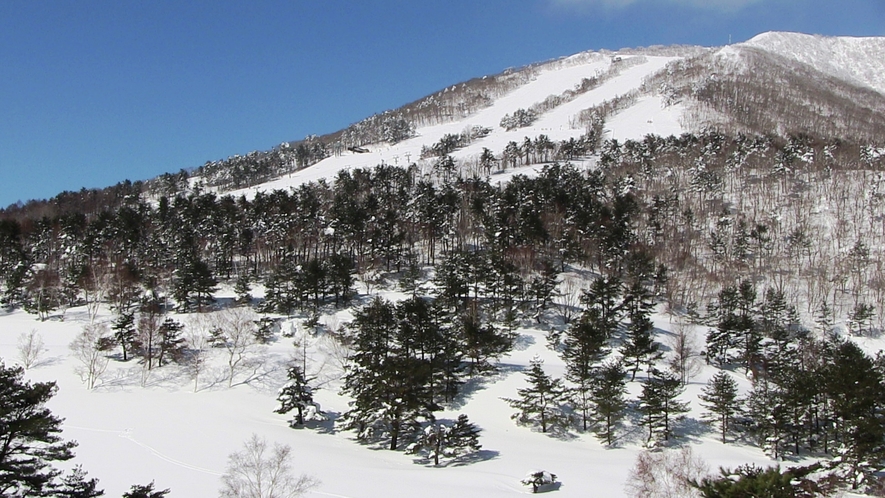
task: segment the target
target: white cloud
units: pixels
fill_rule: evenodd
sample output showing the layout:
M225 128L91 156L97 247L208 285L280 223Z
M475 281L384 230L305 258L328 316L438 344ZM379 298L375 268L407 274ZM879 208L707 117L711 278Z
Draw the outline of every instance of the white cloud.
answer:
M693 7L706 10L715 10L732 12L740 10L749 5L763 1L764 0L549 0L554 4L562 6L585 7L622 8L637 3L666 3Z

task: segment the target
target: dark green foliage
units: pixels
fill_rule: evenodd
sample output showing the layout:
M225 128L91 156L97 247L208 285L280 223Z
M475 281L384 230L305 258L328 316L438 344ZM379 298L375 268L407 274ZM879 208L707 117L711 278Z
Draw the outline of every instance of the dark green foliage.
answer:
M871 462L882 462L885 457L885 389L885 380L871 358L852 342L844 342L835 346L833 358L825 369L826 377L826 390L830 397L836 424L836 434L842 442L842 457L850 467L851 485L855 489L864 478L864 474L872 471L865 465Z
M234 292L236 295L236 303L240 305L247 305L251 303L253 298L250 293L251 289L249 279L247 275L241 275L236 279L234 287Z
M23 380L24 372L20 367L8 368L0 362L0 439L3 443L0 447L0 495L5 497L36 496L49 489L60 472L52 467L53 462L70 460L73 456L72 449L76 446L76 442L65 442L60 438L62 420L51 413L45 405L56 392L55 382L37 383L32 384Z
M86 477L87 473L83 471L81 466L77 465L70 473L62 478L60 484L53 492L53 496L57 498L92 498L104 496L104 491L97 489L98 484L98 480L94 478L87 480Z
M484 322L479 314L471 310L467 310L460 318L458 324L460 328L459 341L465 357L470 360L468 371L472 374L487 371L493 367L491 362L512 349L513 339L512 335L498 330L492 323Z
M551 262L547 261L542 266L542 271L529 282L529 292L534 301L536 322L540 323L542 315L549 306L553 299L556 288L559 283L556 272Z
M647 441L651 442L656 439L670 440L674 433L674 423L680 419L681 414L688 412L688 403L680 401L676 399L683 391L680 381L670 373L653 370L652 375L643 385L642 392L639 397L640 407L643 417L641 424L647 427L648 431Z
M706 498L749 498L754 497L777 498L791 498L821 496L817 494L818 486L804 477L809 469L790 469L783 471L776 467L771 467L764 469L751 464L739 467L733 470L720 469L720 478L704 478L699 482L691 483Z
M737 286L723 287L718 296L718 301L711 309L715 325L710 331L707 338L708 361L723 365L739 360L748 372L758 367L760 358L760 343L763 336L756 319L756 292L751 282L744 280Z
M134 311L129 310L125 310L116 316L110 328L114 331L114 340L122 348L123 361L127 361L130 353L138 348L137 339L137 332L135 326Z
M598 317L596 321L605 333L605 337L609 338L614 334L620 323L622 317L623 305L622 284L621 280L615 277L601 277L594 280L590 287L584 291L581 301L586 310L594 310Z
M625 341L620 351L624 360L624 365L630 368L631 376L631 381L635 380L638 370L645 364L647 372L651 370L655 362L663 357L661 349L661 344L654 340L653 332L654 327L647 313L637 312L632 317L627 330Z
M279 408L274 413L285 414L295 409L297 414L289 423L291 427L296 428L304 425L305 421L305 411L311 406L316 406L313 400L313 389L309 384L309 379L306 378L301 368L296 365L292 365L288 371L287 377L288 381L278 394L277 399L281 404Z
M592 408L591 393L595 380L595 369L598 363L602 361L609 352L607 348L608 325L603 321L599 308L589 308L583 312L579 320L575 322L566 330L563 342L562 356L566 364L566 378L575 385L573 399L582 416L582 429L587 431L590 421L590 412Z
M849 328L854 335L863 335L869 331L873 319L875 315L875 310L873 306L872 306L862 302L856 304L848 316L849 322Z
M354 334L352 363L348 368L345 378L343 391L354 399L350 410L342 416L343 428L356 430L358 440L370 441L388 436L390 450L397 449L401 436L411 434L419 428L421 418L429 418L432 402L428 393L432 372L428 361L416 355L410 346L411 340L396 323L396 305L377 298L357 313L351 327Z
M121 498L164 498L170 491L168 488L164 490L156 490L154 487L154 483L153 481L147 485L132 485L129 491L123 494Z
M716 421L720 426L722 443L726 443L726 435L733 419L741 411L741 403L738 397L738 384L727 372L720 371L708 382L699 398L705 408L709 410L710 418Z
M439 422L432 423L425 427L424 431L419 434L415 442L409 445L407 449L407 453L425 453L430 460L431 458L437 467L440 463L440 458L455 458L478 451L482 448L478 441L478 437L481 430L472 423L465 414L461 414L453 424L446 424Z
M212 293L216 291L218 282L208 264L204 261L189 257L176 271L176 277L173 284L173 296L182 311L190 311L195 304L198 310L202 311L203 307L213 302Z
M513 408L520 410L512 416L518 423L536 425L545 433L550 429L563 430L567 428L570 423L570 418L562 406L566 401L567 394L561 380L549 377L543 370L543 361L536 356L531 362L530 369L526 372L528 387L516 390L520 398L514 399L504 398Z
M166 360L179 361L183 356L186 346L186 339L180 335L185 326L170 317L165 319L160 325L158 329L158 341L157 345L159 350L157 357L157 365L162 366Z
M759 445L773 458L777 459L783 457L784 447L784 439L789 419L788 406L785 399L787 395L786 391L778 385L763 378L756 383L747 397L746 404L747 413L751 421L750 431L756 438Z
M595 424L595 432L598 438L604 441L609 447L613 444L617 427L625 414L627 404L625 396L627 392L625 378L626 374L621 363L616 361L609 361L597 369L590 393L593 408L592 417Z
M268 317L263 317L255 322L256 325L254 335L255 340L260 344L268 344L273 340L275 331L279 326L276 320Z

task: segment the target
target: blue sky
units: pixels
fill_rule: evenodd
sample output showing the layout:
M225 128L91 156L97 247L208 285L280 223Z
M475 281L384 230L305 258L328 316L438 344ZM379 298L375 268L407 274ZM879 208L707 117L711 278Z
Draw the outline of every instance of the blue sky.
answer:
M241 1L44 1L7 0L0 7L0 207L34 198L48 198L62 191L108 186L125 179L145 179L240 153L270 148L282 142L334 131L374 113L393 108L465 79L585 50L673 44L722 45L729 41L742 41L767 30L783 30L830 35L885 36L885 3L881 0L335 0Z

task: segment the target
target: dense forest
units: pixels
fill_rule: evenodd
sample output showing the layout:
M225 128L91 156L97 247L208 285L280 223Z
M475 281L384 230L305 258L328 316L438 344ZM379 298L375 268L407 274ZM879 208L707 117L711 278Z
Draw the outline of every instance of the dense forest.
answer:
M591 430L611 444L627 409L638 410L649 442L670 440L684 405L676 400L699 358L724 369L708 386L702 399L725 442L736 436L754 441L775 457L807 453L838 455L847 479L856 486L883 455L885 358L872 358L832 333L838 321L853 335L878 335L885 298L880 250L884 238L881 152L869 146L810 137L732 136L712 132L621 143L592 134L559 144L541 136L512 143L498 155L488 150L472 164L460 164L449 155L432 153L419 165L341 171L333 180L308 183L289 191L257 192L253 198L222 196L195 187L156 197L139 194L137 185L122 184L108 191L61 195L31 215L23 208L6 209L0 222L0 270L4 307L23 308L43 320L72 306L109 305L115 314L112 337L104 345L158 366L184 358L180 324L163 316L167 311L196 312L210 309L219 285L231 285L239 303L269 314L315 316L321 309L349 305L357 279L366 286L397 286L412 297L396 304L378 298L359 309L341 340L352 352L343 390L356 401L342 421L366 440L386 439L393 450L420 434L421 420L452 400L467 376L480 375L513 346L513 329L521 323L547 323L551 347L560 352L568 367L565 380L547 378L540 361L527 373L531 386L509 402L521 413L517 421L547 430ZM686 340L669 344L668 368L662 369L663 346L655 341L649 314L659 305L685 322L711 326L705 346ZM497 171L545 162L538 172L495 183ZM730 371L748 376L755 386L746 398L739 398ZM626 378L644 383L636 406L624 399ZM234 340L216 331L215 344L226 348ZM260 285L265 298L254 302L249 292Z

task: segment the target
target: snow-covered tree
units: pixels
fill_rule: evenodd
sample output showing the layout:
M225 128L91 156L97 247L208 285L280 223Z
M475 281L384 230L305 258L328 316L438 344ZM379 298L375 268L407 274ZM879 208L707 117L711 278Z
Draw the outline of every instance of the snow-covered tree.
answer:
M478 441L478 436L481 430L471 423L466 414L461 414L454 423L448 424L441 422L434 422L426 426L422 432L418 435L417 440L407 447L407 453L423 453L438 466L441 457L454 459L467 454L474 453L480 450L481 446Z
M285 414L296 409L296 415L288 424L294 428L304 426L305 422L311 420L324 420L318 404L313 399L313 389L301 368L297 365L293 365L289 368L287 376L288 380L286 385L280 389L277 399L281 404L279 408L275 410L276 413Z
M369 441L389 437L389 449L396 450L403 436L411 434L420 429L420 419L430 418L431 403L428 397L428 389L431 373L427 360L413 354L408 337L401 333L408 329L397 326L395 305L377 297L372 302L357 313L350 327L354 333L352 361L347 367L343 391L352 397L351 408L342 417L342 428L356 430L358 440Z

